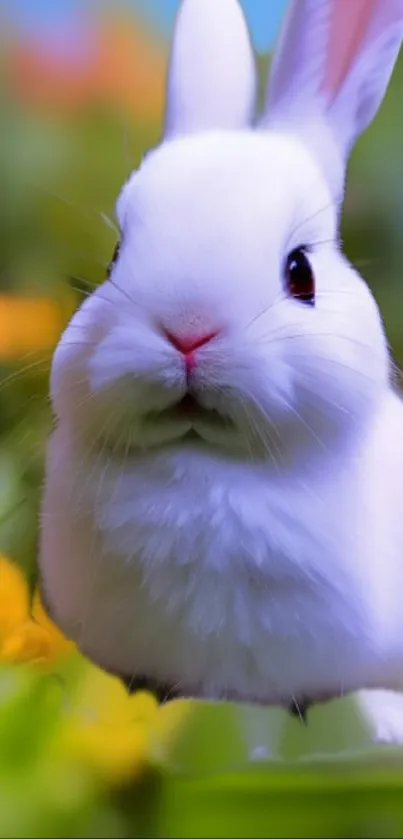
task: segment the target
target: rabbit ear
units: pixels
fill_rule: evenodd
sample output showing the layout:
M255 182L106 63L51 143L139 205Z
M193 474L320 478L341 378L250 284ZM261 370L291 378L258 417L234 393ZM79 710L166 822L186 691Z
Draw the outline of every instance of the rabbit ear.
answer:
M255 102L256 88L256 75L254 59L246 23L238 0L182 0L176 23L168 73L167 104L165 119L165 137L169 137L212 129L243 128L250 122Z
M293 130L302 129L308 137L310 132L320 155L322 141L329 166L329 148L335 143L341 169L343 170L352 146L374 117L384 97L403 37L403 0L292 0L272 65L263 124L288 124Z

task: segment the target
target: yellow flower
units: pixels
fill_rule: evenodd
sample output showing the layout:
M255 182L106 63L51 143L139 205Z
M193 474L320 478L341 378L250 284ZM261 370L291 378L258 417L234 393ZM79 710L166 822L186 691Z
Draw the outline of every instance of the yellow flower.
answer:
M19 568L4 557L0 555L0 638L4 638L20 624L26 620L29 612L29 600L28 589L23 575Z
M19 625L3 640L3 644L1 650L1 657L4 662L39 664L45 663L49 659L51 651L50 642L46 633L41 627L36 625L32 621L28 620Z
M63 729L62 742L69 755L79 757L81 761L90 765L95 772L105 777L111 783L118 783L141 772L147 762L163 758L167 753L180 724L188 714L191 706L190 701L172 701L161 706L151 694L141 691L130 697L120 680L107 674L91 664L87 663Z
M24 575L18 567L0 555L0 661L10 664L27 664L45 666L47 672L56 675L63 687L67 701L51 747L58 755L62 754L68 762L86 766L94 773L111 784L118 783L132 777L141 772L147 762L164 757L181 722L190 710L190 701L176 701L160 706L152 695L144 692L129 696L125 687L119 679L109 675L85 659L72 642L68 641L48 617L36 591L31 608L28 587ZM69 666L63 669L65 659Z
M34 621L40 628L46 632L49 640L50 648L50 654L52 659L60 657L66 653L72 652L75 648L73 642L67 639L51 620L47 614L42 604L38 589L34 595L32 606L32 617Z
M34 598L33 607L31 613L28 585L20 568L0 554L0 660L12 663L46 664L61 655L74 649L74 645L63 637L59 630L54 626L47 616L42 606L38 592Z

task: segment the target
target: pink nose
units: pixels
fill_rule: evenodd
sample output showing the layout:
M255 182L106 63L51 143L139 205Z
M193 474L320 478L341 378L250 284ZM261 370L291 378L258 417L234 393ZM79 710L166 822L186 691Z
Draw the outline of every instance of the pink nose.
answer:
M218 331L212 331L201 334L191 334L177 335L168 330L165 330L165 335L172 345L184 355L188 356L195 352L195 351L211 341L218 335Z

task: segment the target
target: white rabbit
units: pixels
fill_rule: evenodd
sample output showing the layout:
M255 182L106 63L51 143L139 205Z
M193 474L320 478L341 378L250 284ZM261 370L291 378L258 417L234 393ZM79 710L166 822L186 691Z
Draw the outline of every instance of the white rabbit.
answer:
M373 118L384 96L403 37L403 0L293 0L275 55L263 117L254 125L255 75L253 56L243 15L236 0L183 0L176 24L168 78L165 132L160 147L150 152L123 188L116 208L122 237L106 282L76 311L54 354L50 386L57 426L50 441L42 516L40 568L44 598L55 620L89 657L133 686L151 685L164 696L187 695L278 704L303 711L306 705L364 688L403 688L403 408L392 379L392 367L379 310L368 288L340 251L338 227L346 164L353 143Z

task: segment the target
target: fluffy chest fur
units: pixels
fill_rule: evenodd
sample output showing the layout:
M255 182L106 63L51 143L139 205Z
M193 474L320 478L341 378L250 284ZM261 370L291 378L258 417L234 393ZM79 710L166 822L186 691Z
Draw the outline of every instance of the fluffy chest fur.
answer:
M128 461L126 466L92 462L72 469L66 445L61 446L62 429L57 431L52 444L59 456L52 461L62 478L52 482L52 495L46 499L46 516L52 516L58 547L53 546L49 527L42 551L42 569L45 587L56 618L90 656L112 671L128 676L140 673L179 686L183 691L206 696L228 696L274 703L293 696L339 694L357 684L377 683L382 666L372 592L361 580L359 563L351 562L360 533L357 505L350 493L338 485L337 477L323 472L317 485L267 479L263 469L215 462L212 457L180 455ZM343 517L350 527L339 527Z

